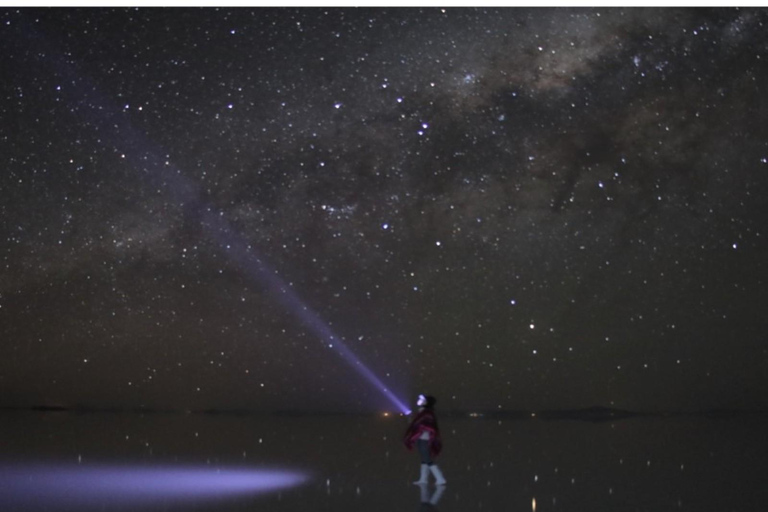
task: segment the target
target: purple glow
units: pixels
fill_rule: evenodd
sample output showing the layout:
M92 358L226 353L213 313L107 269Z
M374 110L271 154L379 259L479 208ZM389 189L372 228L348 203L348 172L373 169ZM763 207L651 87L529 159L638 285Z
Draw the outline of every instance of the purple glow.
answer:
M36 464L24 463L0 465L0 509L9 510L11 505L55 505L57 510L68 507L108 503L111 507L173 501L196 501L242 495L252 495L294 487L308 481L308 476L297 471L237 468L158 466Z
M88 124L97 129L104 144L112 145L122 156L145 180L149 190L164 191L177 204L181 205L186 213L200 218L201 224L209 236L216 241L227 256L252 278L264 285L287 309L291 311L316 335L324 347L331 348L338 354L394 406L401 412L407 414L410 410L330 329L326 323L260 258L246 240L224 217L222 212L216 212L210 205L203 202L199 185L185 176L181 169L167 161L167 152L130 124L130 120L121 114L125 110L123 106L100 94L97 86L89 82L87 75L69 59L64 58L59 49L52 45L30 25L25 43L35 49L35 53L46 55L57 76L73 83L81 83L81 87L67 87L62 93L73 104L86 103L92 107L79 113L87 117ZM87 99L82 91L88 91Z

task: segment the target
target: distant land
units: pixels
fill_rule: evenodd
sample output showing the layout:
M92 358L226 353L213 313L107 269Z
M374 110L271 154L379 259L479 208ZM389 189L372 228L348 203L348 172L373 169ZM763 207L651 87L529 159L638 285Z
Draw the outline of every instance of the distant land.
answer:
M768 415L768 409L751 410L733 409L712 409L697 411L666 411L640 412L600 406L586 408L536 411L530 410L507 410L471 411L449 410L439 411L439 418L453 418L560 421L566 420L573 421L604 422L643 417L660 418L685 416L715 418L733 418L743 416ZM27 411L82 414L101 413L146 414L188 414L211 415L296 417L359 416L395 417L405 416L399 413L385 411L368 413L319 410L268 410L222 409L188 410L152 408L139 407L135 408L99 407L72 405L40 405L38 406L0 406L0 411Z

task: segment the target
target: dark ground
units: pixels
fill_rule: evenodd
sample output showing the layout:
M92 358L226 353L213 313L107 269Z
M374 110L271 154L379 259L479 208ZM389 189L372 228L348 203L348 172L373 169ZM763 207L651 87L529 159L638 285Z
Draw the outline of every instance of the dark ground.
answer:
M699 512L719 512L766 509L768 498L764 478L768 471L768 442L765 436L768 419L765 415L641 417L595 422L573 420L444 418L441 426L446 448L439 462L449 482L435 506L421 503L435 496L431 485L425 494L411 483L418 475L417 455L406 452L398 440L406 424L406 418L353 416L290 416L94 413L10 411L0 415L0 436L3 446L0 462L6 478L0 479L0 510L101 510L308 511L494 510L633 511L689 510ZM177 502L169 495L138 505L107 498L88 501L87 491L80 489L46 499L42 488L24 507L9 485L8 475L34 472L33 464L51 463L63 464L73 471L102 464L117 464L130 468L184 467L209 469L256 468L290 469L308 474L309 480L298 487L260 494L228 495L224 489L210 501Z

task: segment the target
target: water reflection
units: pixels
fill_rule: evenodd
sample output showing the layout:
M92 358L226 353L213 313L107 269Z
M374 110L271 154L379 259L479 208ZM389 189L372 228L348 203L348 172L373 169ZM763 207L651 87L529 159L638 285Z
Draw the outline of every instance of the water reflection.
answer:
M394 417L285 417L174 415L0 413L0 439L4 439L0 463L0 510L57 512L67 510L66 502L99 504L77 510L117 510L119 498L139 493L147 499L130 509L136 512L151 510L211 512L259 511L302 512L309 510L355 511L436 510L443 512L470 510L558 511L589 510L664 510L710 512L737 510L768 510L768 488L763 480L768 472L768 419L764 416L712 419L697 417L630 419L596 424L582 421L529 419L507 420L444 418L441 424L445 447L440 461L450 479L448 487L414 487L413 456L399 442L407 420ZM31 467L73 470L80 480L69 484L66 500L59 473L28 474ZM19 489L26 489L31 496L59 496L44 507L18 508ZM269 480L282 474L295 480ZM10 481L17 490L9 492Z
M426 484L419 484L420 492L420 511L425 512L429 511L436 512L438 511L437 506L445 491L446 487L442 485L432 489Z
M23 506L54 510L75 509L94 507L113 509L131 508L162 503L167 504L221 499L234 496L253 495L295 487L307 481L308 475L296 471L267 469L177 466L53 464L17 462L13 464L0 464L0 503L4 505L3 510L13 507Z

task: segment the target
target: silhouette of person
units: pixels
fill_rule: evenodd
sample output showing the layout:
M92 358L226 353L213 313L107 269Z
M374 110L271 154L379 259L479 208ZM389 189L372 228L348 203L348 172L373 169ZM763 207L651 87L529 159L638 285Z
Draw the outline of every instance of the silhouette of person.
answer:
M428 484L429 472L434 476L436 485L443 485L447 483L440 469L433 461L440 453L442 449L442 443L437 420L434 410L437 398L427 395L419 395L417 401L418 411L405 433L403 440L409 451L416 445L421 458L420 478L413 484L422 485Z

